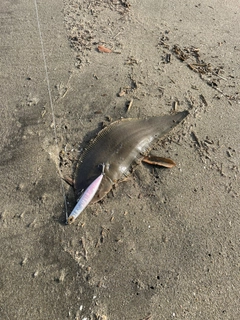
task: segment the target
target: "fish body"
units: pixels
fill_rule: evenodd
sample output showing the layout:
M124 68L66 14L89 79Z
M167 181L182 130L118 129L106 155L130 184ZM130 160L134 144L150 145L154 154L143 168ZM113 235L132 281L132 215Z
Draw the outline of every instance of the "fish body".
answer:
M105 164L104 173L101 182L97 191L89 203L94 203L102 199L111 189L115 183L122 181L133 171L135 166L140 163L153 147L154 143L164 136L188 115L188 111L184 111L172 115L168 115L153 117L145 119L122 119L114 122L99 132L96 138L90 144L81 157L78 168L77 177L75 181L75 192L78 200L91 183L101 175L101 164Z

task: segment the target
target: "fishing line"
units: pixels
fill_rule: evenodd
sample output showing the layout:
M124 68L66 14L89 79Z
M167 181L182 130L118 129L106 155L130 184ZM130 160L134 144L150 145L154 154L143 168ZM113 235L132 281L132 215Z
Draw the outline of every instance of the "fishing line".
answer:
M51 110L53 124L54 132L54 139L57 147L58 153L59 155L60 150L59 148L57 136L56 125L54 109L52 97L51 93L50 84L46 59L43 40L40 23L38 10L37 1L38 0L34 0L36 13L37 22L39 35L41 46L43 59L46 77L47 86ZM62 179L62 175L59 167L58 166L58 170L61 180L61 187L64 200L65 207L66 221L68 217L67 212L67 206L66 195L64 187L64 184Z

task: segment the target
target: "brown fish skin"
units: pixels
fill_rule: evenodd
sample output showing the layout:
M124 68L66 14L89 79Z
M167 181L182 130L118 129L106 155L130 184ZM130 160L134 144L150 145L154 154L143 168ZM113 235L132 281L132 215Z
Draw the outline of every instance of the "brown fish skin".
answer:
M75 187L77 199L81 196L82 192L101 174L102 164L105 164L105 173L100 186L91 203L101 200L111 189L114 184L123 180L133 171L135 166L140 163L145 156L149 153L152 148L154 143L168 133L188 115L188 111L184 111L172 115L168 115L153 117L146 119L122 119L114 122L99 132L96 138L90 144L80 159Z

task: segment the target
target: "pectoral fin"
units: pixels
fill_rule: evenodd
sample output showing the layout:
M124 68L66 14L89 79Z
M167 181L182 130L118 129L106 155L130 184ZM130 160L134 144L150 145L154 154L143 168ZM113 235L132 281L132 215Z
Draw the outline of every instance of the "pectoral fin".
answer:
M153 155L149 154L148 156L144 157L142 161L149 164L154 165L163 166L161 167L171 168L175 166L176 165L174 161L168 158L160 157Z

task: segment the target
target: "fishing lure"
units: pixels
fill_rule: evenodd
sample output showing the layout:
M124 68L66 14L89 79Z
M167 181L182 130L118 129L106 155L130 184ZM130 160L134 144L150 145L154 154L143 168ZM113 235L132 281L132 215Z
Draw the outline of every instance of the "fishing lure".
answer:
M76 198L83 203L91 204L100 201L112 189L113 185L125 180L127 176L131 174L137 165L143 161L151 164L164 166L169 168L175 165L172 160L150 155L149 153L153 146L157 141L168 133L188 115L188 111L183 111L172 115L168 115L153 117L145 119L133 119L129 118L116 121L111 124L100 131L96 138L92 141L84 152L80 159L78 169L77 176L74 187L75 187ZM68 223L72 223L79 214L76 214L83 205L78 203L68 219ZM100 175L99 164L104 164L102 173ZM91 190L91 200L80 200L89 197L89 190Z
M70 224L74 221L87 206L91 201L96 193L102 180L104 175L104 170L105 166L106 165L102 164L102 171L101 175L96 178L89 186L82 195L76 205L68 218L67 223Z

